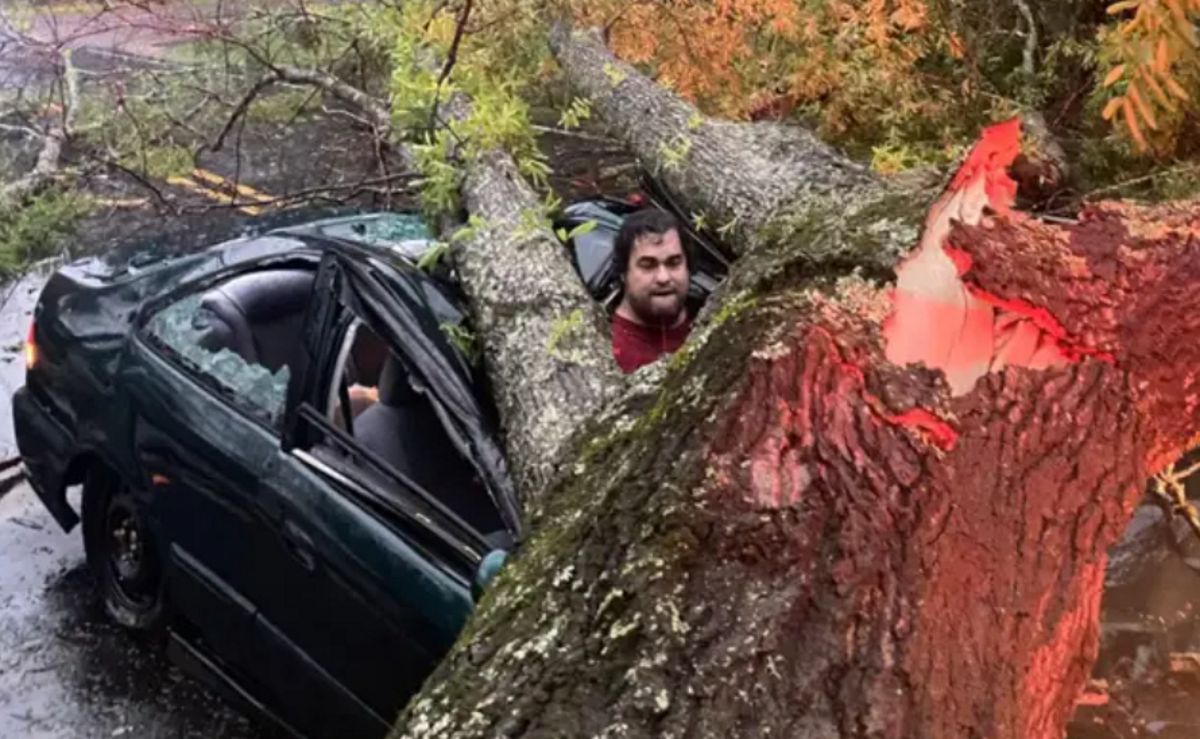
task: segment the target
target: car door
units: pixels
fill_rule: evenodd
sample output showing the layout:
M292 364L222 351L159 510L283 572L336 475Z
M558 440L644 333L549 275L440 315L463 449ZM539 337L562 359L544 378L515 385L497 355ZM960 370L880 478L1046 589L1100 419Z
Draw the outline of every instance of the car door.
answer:
M256 495L260 472L276 455L280 442L279 426L287 381L283 371L273 373L229 352L212 352L199 347L205 330L196 323L204 293L199 291L170 301L152 314L125 355L121 372L123 386L137 390L129 393L134 418L133 449L143 473L149 517L161 540L157 544L164 560L169 600L180 617L176 625L239 675L260 678L253 640L254 595L263 577L257 544L266 513Z
M375 459L331 420L328 406L340 398L330 390L352 327L361 325L362 316L347 306L347 281L340 262L330 259L317 280L320 323L308 329L315 356L292 419L288 448L281 450L263 478L260 493L273 509L275 534L259 554L278 577L275 588L262 599L255 625L259 638L273 650L272 660L293 679L274 698L287 704L285 715L318 737L382 736L393 718L454 641L471 609L470 581L489 543L400 475Z

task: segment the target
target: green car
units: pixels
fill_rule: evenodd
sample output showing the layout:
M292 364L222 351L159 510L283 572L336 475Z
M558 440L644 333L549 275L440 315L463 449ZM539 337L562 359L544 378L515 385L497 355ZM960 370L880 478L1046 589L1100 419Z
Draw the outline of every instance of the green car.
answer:
M382 214L319 222L225 243L188 257L114 267L94 259L62 267L43 288L26 348L27 382L14 397L14 421L21 454L36 492L64 529L81 522L86 549L110 616L129 627L166 630L173 656L295 737L379 737L449 648L471 611L474 595L521 536L521 517L482 380L452 338L464 317L454 287L413 267L431 241L420 218ZM81 511L68 504L66 487L83 485Z
M487 384L457 342L464 317L456 285L415 267L432 242L421 218L377 214L321 221L221 244L193 256L112 266L94 258L60 268L40 295L27 346L28 378L13 400L17 442L34 489L67 531L82 521L85 548L110 616L131 628L166 629L173 657L296 737L379 737L458 636L479 591L522 538L521 512L505 466ZM601 198L570 205L554 225L564 235L569 259L594 299L612 306L622 285L612 258L612 241L625 216L644 204ZM700 305L725 273L725 256L682 221L693 259L690 303ZM66 487L83 485L81 511L68 504Z

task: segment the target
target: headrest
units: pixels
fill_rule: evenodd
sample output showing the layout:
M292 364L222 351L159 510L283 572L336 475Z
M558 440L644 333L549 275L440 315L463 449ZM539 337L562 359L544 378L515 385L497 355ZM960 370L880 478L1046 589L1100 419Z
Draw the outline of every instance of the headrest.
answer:
M256 362L257 358L250 326L238 305L220 290L211 290L201 299L201 308L193 319L193 327L206 331L200 343L206 350L214 352L226 347L236 353L248 362Z
M240 308L243 315L252 323L269 321L281 316L292 315L303 310L310 299L315 276L312 271L289 269L256 272L237 277L222 284L210 292L221 292Z

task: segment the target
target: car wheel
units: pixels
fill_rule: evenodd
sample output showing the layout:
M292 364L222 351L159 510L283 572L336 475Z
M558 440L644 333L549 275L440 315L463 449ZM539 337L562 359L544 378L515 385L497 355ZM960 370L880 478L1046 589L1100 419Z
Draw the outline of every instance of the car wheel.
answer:
M82 521L85 549L89 565L94 573L106 612L118 624L137 630L156 630L163 625L165 617L162 571L148 526L135 501L132 489L105 470L93 470L88 473L84 486Z

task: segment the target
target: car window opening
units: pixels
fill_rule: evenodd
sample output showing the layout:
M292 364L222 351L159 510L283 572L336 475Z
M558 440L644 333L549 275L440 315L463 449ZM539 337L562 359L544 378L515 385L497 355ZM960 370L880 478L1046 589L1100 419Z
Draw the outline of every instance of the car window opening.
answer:
M170 305L156 314L147 325L147 333L208 379L215 381L239 405L278 428L282 421L290 379L299 375L307 359L302 340L304 318L310 301L314 277L313 271L300 269L273 269L238 275L203 292L190 295Z
M340 361L328 388L326 418L333 426L347 432L359 446L372 453L389 467L434 497L480 534L504 531L504 526L486 487L479 478L474 466L462 456L446 432L428 395L416 387L402 359L374 330L357 320L349 329L341 352ZM315 453L329 454L331 446L318 444ZM351 467L361 465L351 458Z

